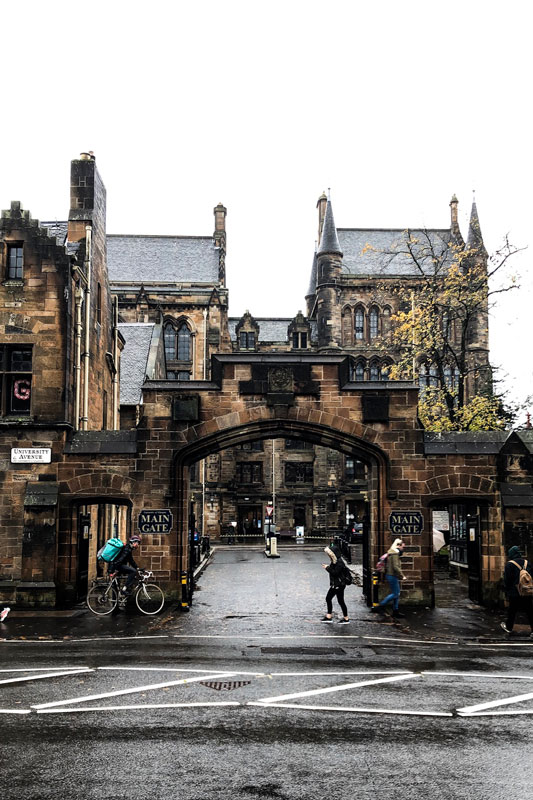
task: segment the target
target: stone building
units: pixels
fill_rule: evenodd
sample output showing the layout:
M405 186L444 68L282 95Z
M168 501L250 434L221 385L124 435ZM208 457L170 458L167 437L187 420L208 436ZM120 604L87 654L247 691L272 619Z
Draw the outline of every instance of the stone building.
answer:
M418 362L419 382L389 380L388 369L398 354L383 347L392 313L398 308L397 286L414 284L417 276L402 253L403 231L336 229L330 200L319 198L319 244L314 257L305 308L290 319L227 316L225 206L214 207L214 234L205 237L108 235L105 228L105 189L90 152L72 162L70 215L65 223L38 223L15 202L2 216L0 228L0 346L2 355L0 437L2 508L0 535L0 600L22 605L68 603L82 597L99 570L95 554L107 537L142 530L141 561L154 570L169 595L190 601L193 527L217 538L234 522L240 536L263 536L266 507L274 504L276 525L288 535L301 525L308 536L329 537L354 519L362 529L364 592L370 602L372 565L392 536L401 532L408 544L406 594L414 604L434 602L433 528L446 532L452 561L463 571L472 599L487 603L499 602L504 548L515 542L530 548L533 534L533 438L530 431L438 435L423 433L417 414L418 392L435 381L431 363ZM452 199L450 229L424 232L433 247L440 247L444 259L456 249L476 243L479 259L485 259L475 205L466 244L457 225L457 201ZM471 393L491 381L484 311L467 344L476 382L466 388ZM166 524L149 525L152 512L165 518Z

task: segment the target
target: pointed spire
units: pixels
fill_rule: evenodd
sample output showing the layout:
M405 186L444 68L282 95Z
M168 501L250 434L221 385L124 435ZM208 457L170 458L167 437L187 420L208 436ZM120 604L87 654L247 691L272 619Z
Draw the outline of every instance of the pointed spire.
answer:
M468 234L467 241L467 247L470 249L477 249L482 253L486 253L483 241L475 199L475 193L474 195L471 212Z
M313 296L316 292L317 280L317 259L316 242L315 245L315 250L313 258L310 281L306 297Z
M328 197L322 233L317 254L322 255L327 253L334 254L343 255L340 246L334 220L331 202Z

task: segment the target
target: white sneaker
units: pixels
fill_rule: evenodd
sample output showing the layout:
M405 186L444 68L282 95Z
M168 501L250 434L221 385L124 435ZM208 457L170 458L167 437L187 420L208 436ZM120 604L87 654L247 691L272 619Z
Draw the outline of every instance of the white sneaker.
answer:
M3 622L6 618L10 611L10 609L9 607L5 607L0 614L0 622Z

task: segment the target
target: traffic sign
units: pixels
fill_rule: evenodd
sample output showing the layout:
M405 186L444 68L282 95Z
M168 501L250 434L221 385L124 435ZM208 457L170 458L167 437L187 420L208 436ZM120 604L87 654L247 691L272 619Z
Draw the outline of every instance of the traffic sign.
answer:
M272 516L273 510L273 505L266 505L266 508L265 506L267 516Z

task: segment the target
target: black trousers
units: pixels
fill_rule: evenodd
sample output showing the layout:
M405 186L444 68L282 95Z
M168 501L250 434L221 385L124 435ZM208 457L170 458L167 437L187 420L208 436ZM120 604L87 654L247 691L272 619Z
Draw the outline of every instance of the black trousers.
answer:
M327 611L330 615L332 612L332 599L336 596L340 607L344 617L348 617L348 613L344 598L344 594L345 586L337 588L331 586L326 596Z
M137 570L129 565L121 565L115 570L121 574L127 575L126 583L125 588L129 590L133 584L136 578L137 574Z
M533 633L533 598L516 596L511 596L508 598L509 604L507 614L506 624L509 631L513 629L516 614L522 612L527 616L532 631Z

